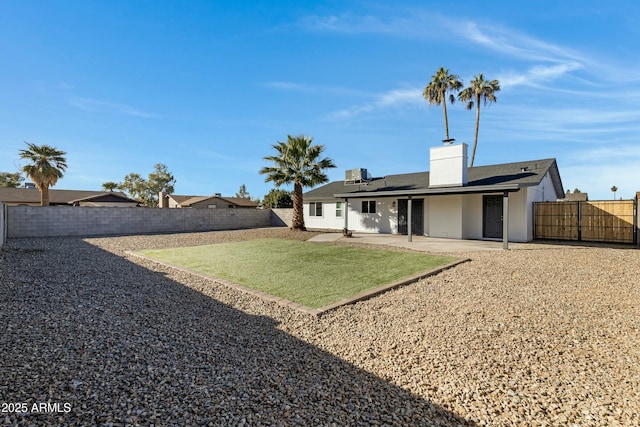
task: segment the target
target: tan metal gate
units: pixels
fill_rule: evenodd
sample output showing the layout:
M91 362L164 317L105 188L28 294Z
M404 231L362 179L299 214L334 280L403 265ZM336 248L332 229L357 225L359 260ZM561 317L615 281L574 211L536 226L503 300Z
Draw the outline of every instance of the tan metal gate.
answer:
M555 202L540 202L534 203L534 239L570 240L601 242L630 243L636 243L636 201L632 200L622 201L577 201Z

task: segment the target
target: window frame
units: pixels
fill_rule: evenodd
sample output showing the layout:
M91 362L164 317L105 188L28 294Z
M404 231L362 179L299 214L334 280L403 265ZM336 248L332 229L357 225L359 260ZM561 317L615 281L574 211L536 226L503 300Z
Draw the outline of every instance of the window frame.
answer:
M361 210L363 214L376 214L377 212L377 202L374 200L363 200L361 206Z
M310 202L309 205L309 217L323 217L323 209L322 202Z

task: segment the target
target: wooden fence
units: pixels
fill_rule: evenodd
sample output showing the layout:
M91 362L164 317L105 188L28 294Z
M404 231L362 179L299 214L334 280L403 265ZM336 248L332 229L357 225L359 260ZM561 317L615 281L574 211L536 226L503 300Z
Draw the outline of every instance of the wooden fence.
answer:
M534 239L543 239L625 243L637 243L637 200L621 200L619 201L575 201L553 202L540 202L534 203Z

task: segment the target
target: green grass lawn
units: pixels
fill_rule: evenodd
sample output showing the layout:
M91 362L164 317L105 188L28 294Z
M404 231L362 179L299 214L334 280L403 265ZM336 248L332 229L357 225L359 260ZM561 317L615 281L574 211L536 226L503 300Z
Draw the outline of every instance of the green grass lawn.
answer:
M319 308L355 295L363 291L379 287L451 262L455 258L417 253L389 251L279 239L256 240L191 247L139 251L143 255L198 272L224 279L313 308Z

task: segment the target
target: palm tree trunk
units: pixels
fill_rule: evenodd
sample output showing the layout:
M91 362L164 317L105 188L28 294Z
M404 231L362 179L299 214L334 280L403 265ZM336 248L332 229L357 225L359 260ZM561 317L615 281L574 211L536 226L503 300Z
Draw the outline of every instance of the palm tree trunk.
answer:
M448 124L448 120L446 104L446 96L443 95L443 112L444 116L445 134L445 139L447 140L449 139Z
M475 130L474 143L473 147L471 160L470 167L473 167L474 163L477 145L479 127L480 113L480 102L479 95L476 101L476 123Z
M48 186L44 185L40 188L41 196L41 206L49 206L49 191Z
M299 181L294 182L293 203L293 209L292 230L306 230L304 223L303 200L302 184Z

